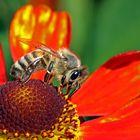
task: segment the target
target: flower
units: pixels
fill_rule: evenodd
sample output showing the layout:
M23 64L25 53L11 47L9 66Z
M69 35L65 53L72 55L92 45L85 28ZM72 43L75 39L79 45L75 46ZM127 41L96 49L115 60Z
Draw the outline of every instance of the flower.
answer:
M140 101L139 95L140 89L139 87L140 77L139 78L140 71L139 67L140 63L140 51L127 52L116 56L112 58L104 64L91 75L85 82L81 87L71 98L67 99L67 96L64 95L57 92L57 88L50 85L47 85L43 82L39 80L31 80L27 83L23 84L17 81L6 82L6 74L4 60L2 52L2 49L0 49L0 62L2 69L0 73L2 78L0 82L1 82L0 93L0 108L1 106L0 115L0 139L16 139L21 138L23 139L30 138L33 140L48 138L53 140L54 139L64 139L68 140L72 139L91 140L113 140L111 139L119 140L123 139L136 140L140 139L139 131L140 133L140 108L139 110ZM80 117L87 116L98 116L98 118L87 121L81 121L81 125L79 115ZM10 39L12 39L12 34L10 34ZM15 58L19 56L14 55ZM16 47L12 45L12 47Z
M55 9L57 4L59 1L60 0L30 0L30 3L34 5L44 4L50 6L48 7L52 7L50 8L54 10Z
M24 55L34 49L34 48L24 44L19 44L19 39L20 37L37 41L46 44L56 50L61 47L68 47L71 37L71 27L70 18L67 12L56 12L51 10L48 6L44 5L40 5L34 6L30 4L25 6L24 6L17 11L11 23L10 28L9 37L11 49L12 56L14 61L18 59L20 57ZM18 53L16 50L18 47Z
M56 12L51 10L48 6L44 5L42 5L34 6L30 4L25 6L21 8L16 12L14 17L10 26L9 38L10 42L12 56L14 61L15 61L27 53L35 49L34 45L33 44L30 48L28 44L22 43L19 42L19 38L24 38L33 40L46 44L52 48L56 50L62 47L68 48L70 46L68 46L70 42L71 36L71 23L69 15L65 12ZM42 75L44 75L44 72L36 72L32 77L36 79L43 79ZM19 49L18 50L18 51L15 50Z
M81 127L84 130L83 139L90 140L90 139L101 140L113 140L111 139L119 140L123 139L130 140L134 139L137 140L140 138L139 132L140 128L139 118L140 112L139 108L140 100L139 95L140 87L139 89L140 75L139 77L140 71L139 67L140 65L140 51L134 51L130 52L127 52L116 56L112 58L104 64L92 74L79 90L74 94L71 100L74 104L77 104L77 108L79 116L94 116L96 115L101 117L95 120L88 121L82 124Z

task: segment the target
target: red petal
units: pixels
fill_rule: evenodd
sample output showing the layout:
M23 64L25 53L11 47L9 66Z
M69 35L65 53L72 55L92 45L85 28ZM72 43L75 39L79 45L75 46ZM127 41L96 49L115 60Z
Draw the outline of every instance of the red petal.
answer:
M36 5L42 4L46 4L47 5L53 9L56 9L56 5L58 4L58 0L30 0L31 4Z
M4 57L1 44L0 45L0 68L1 66L0 73L0 85L6 82L7 80L6 69Z
M140 97L138 97L127 104L118 111L106 117L104 117L100 119L89 121L81 125L82 136L84 140L123 140L139 140L140 138L140 107L139 109L140 103Z
M31 5L26 5L17 11L11 23L9 39L10 39L11 50L14 61L18 59L30 51L34 49L31 46L23 44L21 45L19 42L19 38L24 38L40 42L56 50L61 47L68 47L70 42L71 36L71 24L69 15L65 12L55 12L53 11L48 7L44 5L35 6Z
M105 115L119 108L129 101L131 100L140 94L140 51L135 51L133 52L129 52L122 54L116 56L109 60L90 76L89 78L72 98L71 101L76 104L77 104L78 108L79 114L84 116L93 115Z

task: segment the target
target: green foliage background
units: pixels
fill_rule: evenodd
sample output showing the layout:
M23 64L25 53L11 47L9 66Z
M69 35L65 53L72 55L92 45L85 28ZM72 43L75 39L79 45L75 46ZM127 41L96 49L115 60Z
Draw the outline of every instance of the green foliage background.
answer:
M139 50L140 46L140 0L59 0L58 10L64 10L68 11L72 18L72 27L73 25L72 36L71 49L73 50L81 57L82 63L88 67L90 73L91 73L111 57L117 54L130 50ZM8 37L8 31L11 19L15 11L29 1L25 0L0 0L0 42L2 43L5 57L7 65L7 73L9 73L10 66L12 63L9 46Z

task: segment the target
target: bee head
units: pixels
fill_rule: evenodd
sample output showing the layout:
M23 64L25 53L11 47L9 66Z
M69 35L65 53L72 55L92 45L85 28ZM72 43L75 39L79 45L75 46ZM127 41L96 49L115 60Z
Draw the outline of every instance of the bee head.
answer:
M81 66L81 67L70 69L72 70L69 70L66 72L65 73L61 80L61 84L63 85L68 84L72 86L74 86L78 81L78 83L82 83L87 77L88 73L86 68Z
M73 53L73 52L68 49L64 48L63 48L59 50L59 53L62 59L63 59L63 63L64 61L67 65L67 68L70 69L77 68L75 67L80 67L81 66L81 62L77 55Z

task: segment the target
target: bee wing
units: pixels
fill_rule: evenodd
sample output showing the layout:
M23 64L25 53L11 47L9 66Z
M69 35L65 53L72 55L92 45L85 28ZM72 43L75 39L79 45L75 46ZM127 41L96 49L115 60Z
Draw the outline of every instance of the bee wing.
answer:
M29 39L22 38L18 38L19 42L22 43L23 43L30 46L31 48L35 49L39 49L50 54L55 57L60 58L61 58L60 54L56 51L52 49L50 48L52 47L49 47L44 44L40 42Z
M42 45L40 48L37 49L39 49L47 53L48 53L53 56L57 58L61 58L61 57L57 51L55 51L52 49Z

